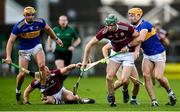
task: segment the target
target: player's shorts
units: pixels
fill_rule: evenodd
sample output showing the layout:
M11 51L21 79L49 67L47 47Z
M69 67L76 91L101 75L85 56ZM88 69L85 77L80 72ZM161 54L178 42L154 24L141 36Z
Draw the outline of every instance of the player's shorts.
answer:
M67 66L71 63L72 55L72 51L63 51L55 50L54 55L55 53L55 59L58 60L59 59L64 60L65 67L66 66Z
M110 60L114 61L114 62L122 64L122 66L134 66L134 56L133 52L127 52L125 53L121 53L109 59ZM111 54L109 55L112 55L116 53L115 51L111 50Z
M19 50L19 58L23 58L22 57L28 60L29 62L31 60L31 56L35 56L39 51L43 51L43 53L44 53L43 49L42 44L39 44L34 47L34 48L26 50Z
M62 87L60 91L53 95L53 96L55 99L55 104L59 104L63 103L62 96L63 91L66 91L65 87Z
M149 56L145 54L143 54L143 60L146 59L147 59L153 62L157 62L161 61L166 62L166 52L165 51L159 54Z

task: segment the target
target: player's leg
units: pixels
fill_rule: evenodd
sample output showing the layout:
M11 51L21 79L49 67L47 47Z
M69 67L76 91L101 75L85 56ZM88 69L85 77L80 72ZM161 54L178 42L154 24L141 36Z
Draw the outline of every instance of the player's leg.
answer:
M145 58L144 57L142 64L142 69L145 83L145 87L152 102L152 106L158 106L158 105L155 95L152 82L151 77L152 72L154 67L154 65L149 59Z
M122 67L120 66L116 74L117 79L114 83L114 88L116 91L119 87L120 89L120 84L118 80L120 79L122 70ZM124 85L123 85L124 88L128 87Z
M78 95L73 95L73 92L70 91L66 89L63 89L62 92L62 100L67 103L78 103L78 102L80 99Z
M109 63L107 64L106 73L107 71L106 78L106 83L108 91L108 98L107 96L108 101L110 104L110 106L116 106L115 102L114 87L113 83L113 79L116 74L116 73L119 68L120 64L115 62L116 61L109 60Z
M174 93L170 87L169 83L167 79L164 75L165 66L165 62L163 61L157 61L159 62L155 62L155 78L159 81L161 86L164 87L168 94L169 98L169 101L171 102L169 102L172 106L176 104L176 97Z
M152 82L155 87L156 84L156 80L154 71L153 70L152 77Z
M127 84L123 84L123 91L122 89L123 95L123 102L126 103L129 101L129 97L128 88L129 83ZM122 67L120 67L117 72L116 74L117 78L117 79L114 83L115 90L119 88L121 84L119 82L121 75ZM129 82L129 81L128 80L128 82Z
M19 70L19 73L16 78L16 99L18 103L18 104L22 104L21 95L21 87L24 80L25 75L26 75L23 71ZM22 53L19 53L19 66L20 66L26 69L28 68L29 60L27 60L31 58L27 56Z
M133 66L129 66L123 65L121 77L119 80L118 78L119 84L124 86L123 89L123 96L124 98L122 99L127 100L125 103L129 102L127 101L129 100L128 87L127 87L129 83L129 77L132 71ZM124 88L125 87L127 88Z
M47 96L45 101L44 99L43 102L45 104L56 104L56 100L54 96Z
M137 96L139 91L139 85L140 87L139 83L135 82L137 81L132 80L133 84L132 98L131 99L130 104L132 104L139 105L139 104L136 99ZM139 75L136 67L135 64L132 70L131 76L134 77L134 78L139 80Z
M41 86L41 90L40 88L41 94L42 92L44 96L43 97L47 95L44 94L46 81L45 74L46 74L45 71L46 73L45 66L45 55L41 44L37 45L33 50L33 55L38 65L39 70L42 72L41 77L41 82L40 80Z

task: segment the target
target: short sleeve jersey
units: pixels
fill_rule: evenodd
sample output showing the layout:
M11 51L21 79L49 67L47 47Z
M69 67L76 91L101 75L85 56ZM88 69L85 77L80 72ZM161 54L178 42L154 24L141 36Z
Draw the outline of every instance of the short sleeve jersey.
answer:
M117 30L114 32L109 32L107 31L107 27L103 27L96 35L96 37L99 41L100 40L104 38L108 39L108 41L109 39L113 48L112 49L117 52L119 51L125 46L133 40L133 38L132 34L134 33L134 29L133 26L130 25L126 23L122 22L118 22L117 25ZM134 52L134 47L130 49L130 52Z
M73 41L77 39L79 36L77 33L72 27L68 26L64 29L63 29L59 26L55 26L53 29L53 30L59 39L61 39L64 45L65 46L61 47L60 46L56 44L56 50L61 51L67 51L69 47L70 46L71 46Z
M19 40L19 44L18 48L21 50L26 50L34 48L36 45L40 43L40 38L42 34L42 32L44 29L46 24L45 20L41 18L38 18L34 20L32 24L28 24L25 20L26 19L23 19L16 24L15 24L11 33L17 36Z
M144 29L147 29L148 31L147 35L146 36L145 40L141 45L141 47L146 55L154 55L164 52L162 51L166 51L165 50L163 46L158 38L157 34L151 23L147 22L149 21L142 20L140 24L137 26L136 25L136 30L139 32Z
M63 86L63 81L66 79L67 75L62 75L60 70L56 69L58 70L52 70L50 76L48 76L48 78L46 80L46 90L45 88L46 95L50 96L55 94L60 91ZM31 83L31 87L35 89L35 88L39 88L40 90L40 84L41 86L40 82L34 79Z

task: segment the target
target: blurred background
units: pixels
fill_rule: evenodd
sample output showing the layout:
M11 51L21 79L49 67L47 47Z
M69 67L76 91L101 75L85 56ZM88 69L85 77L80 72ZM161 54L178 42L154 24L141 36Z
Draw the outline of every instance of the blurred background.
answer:
M28 6L32 6L36 8L37 12L37 16L45 19L48 24L52 27L58 24L58 19L60 15L64 14L68 16L69 21L70 25L74 27L80 35L82 42L80 46L73 52L73 58L72 63L81 62L83 53L84 47L89 40L94 36L99 29L103 26L105 17L109 14L113 13L117 15L118 19L123 21L128 22L127 17L127 12L129 8L137 6L143 9L144 13L144 19L149 20L153 24L158 21L164 30L165 29L168 33L168 37L170 41L170 44L167 48L167 63L166 72L168 78L180 78L180 31L180 0L0 0L0 59L5 58L5 50L6 44L12 29L13 25L23 18L23 11L24 7ZM94 47L91 53L91 58L93 62L102 58L102 53L101 49L104 44L108 41L104 40ZM6 76L11 74L16 75L17 70L11 67L6 64L0 64L0 76ZM105 65L100 64L85 74L88 75L95 75L93 74L105 75ZM51 69L55 68L54 63L54 57L53 53L46 52L46 63ZM12 59L14 63L18 63L18 52L17 48L18 42L17 40L14 46L12 54ZM137 67L140 73L142 55L140 58L136 61ZM35 71L38 69L34 65L33 59L29 67L30 70ZM47 35L44 35L42 40L45 50L46 48ZM79 74L79 70L76 70L71 73L74 74Z

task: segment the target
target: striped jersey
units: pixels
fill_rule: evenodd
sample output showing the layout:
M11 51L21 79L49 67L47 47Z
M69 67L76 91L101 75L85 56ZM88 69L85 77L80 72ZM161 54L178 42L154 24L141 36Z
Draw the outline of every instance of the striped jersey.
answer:
M149 55L155 55L161 53L165 51L165 49L161 43L157 35L156 31L153 27L152 24L147 21L143 20L142 20L140 24L135 27L138 32L139 32L144 29L147 29L148 31L147 35L146 36L145 41L141 44L141 48L143 49L144 54Z
M40 38L44 29L46 24L45 20L41 18L38 18L34 20L32 24L28 24L25 20L26 19L23 19L16 24L15 24L11 33L17 36L17 37L19 41L18 49L19 48L21 50L26 50L34 48L36 45L40 43Z

